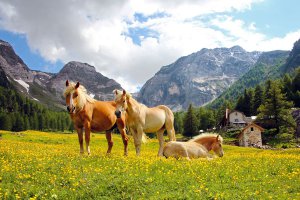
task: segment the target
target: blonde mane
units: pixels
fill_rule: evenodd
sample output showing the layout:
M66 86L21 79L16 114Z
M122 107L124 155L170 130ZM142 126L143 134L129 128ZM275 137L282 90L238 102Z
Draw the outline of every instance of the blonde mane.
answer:
M112 93L114 93L116 97L115 96L115 100L119 100L122 96L123 95L123 91L116 89L112 91L114 92ZM132 97L132 95L131 94L126 92L126 98L128 98L128 99Z
M194 137L194 138L188 141L199 142L201 140L205 139L214 138L214 139L219 135L217 134L209 134L203 133L205 134L201 134L199 135ZM220 134L218 139L222 145L223 142L223 139L221 135Z
M77 98L77 104L75 105L76 109L77 112L83 109L84 105L88 102L90 103L94 103L96 100L92 98L92 97L87 94L87 91L85 87L81 85L77 88L78 95ZM66 89L64 93L64 97L65 97L70 94L74 92L75 90L75 85L77 85L73 82L70 82L68 87Z

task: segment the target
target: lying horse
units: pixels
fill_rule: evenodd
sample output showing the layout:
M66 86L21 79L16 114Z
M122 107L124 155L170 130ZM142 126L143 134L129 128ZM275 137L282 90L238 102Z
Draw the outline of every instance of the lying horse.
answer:
M128 140L125 129L125 115L121 115L117 118L115 114L116 107L116 103L113 101L97 101L92 98L88 95L86 90L79 82L75 83L70 83L67 79L66 84L66 89L64 93L66 100L67 109L73 122L75 130L77 130L80 147L80 153L84 153L83 142L83 128L85 131L85 135L86 149L88 154L90 154L90 149L89 145L90 139L90 132L97 132L106 131L106 137L108 144L108 148L107 153L110 154L113 144L111 135L112 131L117 126L122 136L124 147L124 155L128 155Z
M174 157L178 159L180 157L184 157L188 159L192 158L196 158L203 157L212 158L212 155L208 152L212 150L219 156L222 157L224 154L222 146L223 139L220 135L212 134L202 134L186 142L176 142L172 141L166 144L163 150L163 154L166 158L170 157Z
M163 135L165 130L167 130L169 138L172 142L176 140L174 127L173 126L174 121L174 117L172 112L167 106L161 105L151 108L139 103L133 98L125 90L121 91L117 90L114 90L115 96L115 101L117 105L117 114L123 108L126 112L126 124L128 127L134 138L134 142L136 150L136 154L139 155L142 141L143 137L146 133L150 133L157 132L157 137L159 141L159 146L158 156L163 156L163 151L164 139Z

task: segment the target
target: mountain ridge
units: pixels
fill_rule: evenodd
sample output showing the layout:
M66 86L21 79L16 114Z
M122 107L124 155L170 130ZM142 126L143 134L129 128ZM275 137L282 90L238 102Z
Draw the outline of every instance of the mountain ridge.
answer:
M234 46L230 48L221 48L209 49L205 48L186 56L181 57L169 65L164 66L150 79L149 79L141 89L137 99L148 106L153 106L159 104L164 104L170 107L174 110L186 109L191 102L196 106L200 106L210 101L215 98L252 67L261 53L257 51L247 52L240 46Z
M78 81L87 88L88 92L95 98L101 100L113 100L113 95L112 93L113 89L122 89L121 85L114 80L104 76L100 73L96 71L95 67L88 64L74 61L68 63L57 73L51 73L35 70L31 70L15 52L12 46L7 41L0 40L0 68L9 82L13 84L18 91L24 95L30 98L46 105L54 105L54 107L63 107L64 103L63 94L65 87L65 81L68 80L76 82Z

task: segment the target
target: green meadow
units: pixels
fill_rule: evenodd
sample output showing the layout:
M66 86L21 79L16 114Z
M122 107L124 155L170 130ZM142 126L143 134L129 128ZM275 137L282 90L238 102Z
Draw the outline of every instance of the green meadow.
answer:
M160 158L156 156L158 149L158 141L150 138L147 143L143 144L140 158L136 157L132 137L129 143L129 155L124 158L122 141L120 135L113 135L114 141L114 147L111 155L106 156L107 143L103 134L92 134L91 141L91 156L79 155L79 146L76 134L65 134L30 131L13 133L13 132L0 131L0 199L300 199L300 149L272 150L265 150L224 145L224 157L211 160L203 159L196 159L192 161Z

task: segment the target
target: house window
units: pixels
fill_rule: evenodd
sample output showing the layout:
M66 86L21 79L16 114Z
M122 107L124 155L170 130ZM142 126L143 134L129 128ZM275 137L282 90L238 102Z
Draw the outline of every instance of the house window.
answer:
M254 130L253 126L252 128L251 126L251 132L255 131Z
M236 117L238 114L236 111L235 113Z
M237 122L240 120L236 119L233 121Z

